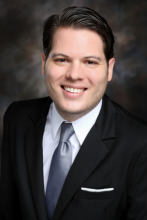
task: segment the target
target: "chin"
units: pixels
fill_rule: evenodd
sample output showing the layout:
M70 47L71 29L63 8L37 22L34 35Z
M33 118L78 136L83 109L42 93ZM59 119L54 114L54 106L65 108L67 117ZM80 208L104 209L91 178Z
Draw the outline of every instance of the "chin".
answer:
M68 114L80 114L84 111L81 111L81 109L67 108L63 108L65 109L61 109L62 112Z

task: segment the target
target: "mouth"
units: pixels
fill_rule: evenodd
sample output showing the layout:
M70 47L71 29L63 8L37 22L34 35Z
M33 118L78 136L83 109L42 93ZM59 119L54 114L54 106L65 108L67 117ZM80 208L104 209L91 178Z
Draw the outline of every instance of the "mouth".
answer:
M74 88L65 86L61 86L64 90L69 92L72 93L80 93L84 91L85 90L87 89L85 88L84 90L83 88L79 89L80 88Z

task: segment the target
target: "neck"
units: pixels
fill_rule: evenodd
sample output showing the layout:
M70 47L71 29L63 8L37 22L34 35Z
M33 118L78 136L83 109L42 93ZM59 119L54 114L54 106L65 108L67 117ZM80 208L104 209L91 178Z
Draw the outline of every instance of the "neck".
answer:
M97 106L94 106L94 107L90 109L86 109L85 111L77 112L70 112L64 111L62 108L62 110L55 105L57 111L62 118L69 122L75 121L76 120L82 117L88 113L95 107Z

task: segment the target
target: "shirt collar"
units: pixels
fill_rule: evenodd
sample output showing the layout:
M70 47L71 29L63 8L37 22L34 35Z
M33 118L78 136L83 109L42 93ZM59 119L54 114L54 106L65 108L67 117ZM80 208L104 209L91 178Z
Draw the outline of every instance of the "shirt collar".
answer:
M52 103L51 106L49 113L50 117L51 127L53 139L55 140L56 136L61 124L62 124L63 121L65 121L59 114L57 111L54 103Z
M90 130L95 123L98 116L100 112L102 104L102 99L101 99L97 106L88 113L82 117L72 122L71 122L73 126L75 133L80 143L81 146L83 142ZM67 121L61 117L57 111L54 103L52 103L50 107L50 110L48 116L51 123L51 127L53 139L55 140L57 133L63 121Z
M72 122L72 124L74 128L74 130L80 143L80 145L82 145L84 140L91 129L92 127L95 123L100 112L102 104L102 99L101 99L97 106L88 113L82 117Z

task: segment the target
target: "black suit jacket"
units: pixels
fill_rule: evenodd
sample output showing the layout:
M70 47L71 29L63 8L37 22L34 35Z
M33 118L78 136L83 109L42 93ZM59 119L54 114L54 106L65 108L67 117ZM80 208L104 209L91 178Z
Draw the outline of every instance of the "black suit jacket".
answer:
M102 108L95 124L90 131L85 140L69 172L64 185L55 210L52 220L113 220L147 220L147 127L121 107L113 102L106 96L104 96ZM43 98L34 100L17 102L13 103L8 109L4 118L4 131L2 153L0 193L0 220L47 220L47 215L44 191L43 174L42 139L47 115L51 101L50 98ZM95 189L114 188L114 190L106 192L89 192L81 190L81 187Z

